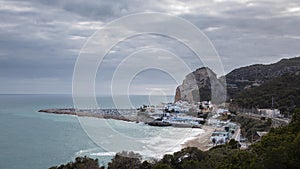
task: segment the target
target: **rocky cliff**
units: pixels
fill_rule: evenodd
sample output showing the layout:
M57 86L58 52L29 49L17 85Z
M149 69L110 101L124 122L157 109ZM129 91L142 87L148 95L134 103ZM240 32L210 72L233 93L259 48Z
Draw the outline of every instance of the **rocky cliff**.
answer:
M221 102L227 99L225 98L230 98L246 89L253 87L262 85L264 83L289 73L300 73L300 57L296 57L289 59L283 59L279 62L267 65L259 64L243 67L234 70L227 74L225 77L217 78L217 75L213 71L206 67L200 68L187 75L180 86L177 87L175 95L175 102L181 100L191 102L196 102L206 100L211 100L215 102Z
M223 99L224 101L224 95L226 96L224 85L221 80L218 79L216 74L210 69L206 67L202 67L194 71L186 76L181 85L177 87L175 95L175 102L180 100L185 101L192 102L190 103L206 100L212 100L216 102L218 102Z

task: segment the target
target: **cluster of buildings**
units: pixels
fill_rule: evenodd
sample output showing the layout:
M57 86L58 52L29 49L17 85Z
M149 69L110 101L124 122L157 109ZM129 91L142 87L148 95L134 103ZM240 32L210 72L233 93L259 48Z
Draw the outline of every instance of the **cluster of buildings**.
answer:
M219 145L224 144L230 140L230 139L234 139L238 141L240 141L239 139L240 133L238 133L239 128L237 124L230 122L230 120L226 121L223 121L219 119L220 116L227 115L232 115L228 109L224 108L218 108L214 113L214 115L210 118L207 120L207 124L216 127L215 131L212 134L210 138L210 142L215 145Z
M166 103L164 106L164 110L167 112L174 112L183 113L191 111L198 111L198 112L202 110L211 110L212 106L213 108L213 103L212 105L211 101L207 101L197 102L192 104L186 101L181 101L181 100L174 103Z
M209 101L204 101L191 104L185 101L180 101L173 103L165 103L159 106L159 108L156 107L156 111L149 111L154 109L150 106L145 107L151 115L155 120L146 124L155 126L163 126L186 127L200 127L205 121L209 125L216 126L215 130L212 134L210 138L211 143L215 145L225 144L227 142L232 138L236 137L236 132L238 128L236 124L229 121L221 121L218 117L225 115L230 115L229 110L224 108L217 108ZM204 114L210 114L207 119L202 116L200 116Z
M224 144L232 138L235 139L235 136L240 133L236 133L236 132L238 128L237 124L233 123L229 121L223 121L217 120L214 125L216 125L216 129L215 130L212 134L210 138L211 143L216 144L214 145Z
M169 126L182 127L201 127L201 123L202 125L205 121L205 117L199 117L198 114L203 111L209 111L213 106L211 102L210 101L206 101L195 103L192 104L185 101L177 101L179 102L171 103L166 103L160 106L161 109L157 109L154 113L150 113L154 119L157 119L155 121L148 123L149 125L162 126Z

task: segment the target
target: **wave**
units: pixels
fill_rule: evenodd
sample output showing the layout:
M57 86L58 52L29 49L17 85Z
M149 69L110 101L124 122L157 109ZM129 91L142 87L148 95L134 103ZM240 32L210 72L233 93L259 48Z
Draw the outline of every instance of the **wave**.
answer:
M96 153L92 153L89 155L94 156L115 156L116 152L100 152Z

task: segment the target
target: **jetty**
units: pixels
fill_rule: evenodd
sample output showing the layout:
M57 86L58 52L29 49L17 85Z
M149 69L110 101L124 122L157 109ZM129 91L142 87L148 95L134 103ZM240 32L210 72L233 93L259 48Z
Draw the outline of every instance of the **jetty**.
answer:
M166 127L168 126L186 128L201 128L201 126L199 122L195 123L196 121L194 120L199 120L199 118L192 119L190 118L167 118L158 119L153 116L149 115L148 113L142 112L136 109L83 109L67 108L63 108L61 109L44 109L37 111L40 112L54 114L59 114L74 115L80 117L89 117L107 119L112 119L125 121L132 122L141 122L151 126Z
M62 109L44 109L37 111L39 112L55 114L60 114L73 115L81 117L90 117L106 119L110 119L121 120L131 122L148 122L154 120L154 119L149 116L147 116L144 114L139 113L136 109L80 109L68 108L64 108Z

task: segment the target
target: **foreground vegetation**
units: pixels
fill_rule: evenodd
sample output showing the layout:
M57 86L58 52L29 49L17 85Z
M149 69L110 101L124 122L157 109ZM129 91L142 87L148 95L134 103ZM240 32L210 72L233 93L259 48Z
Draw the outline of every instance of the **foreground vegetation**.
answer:
M289 125L276 128L271 128L270 132L261 139L261 141L254 144L247 150L239 150L240 144L232 139L225 145L220 145L215 147L208 151L204 152L195 148L188 147L171 155L166 155L159 161L154 160L152 161L142 161L141 155L131 152L127 153L127 152L118 153L108 165L107 169L205 169L209 168L212 169L216 168L241 169L275 169L273 168L288 169L299 168L300 164L300 109L295 109L291 123ZM49 168L52 169L95 169L106 168L104 167L99 167L97 161L86 157L76 158L76 162L71 162L65 165Z
M99 167L98 160L99 159L94 159L84 156L86 157L77 157L75 160L75 162L70 162L64 165L63 163L63 165L50 167L49 169L104 169L104 167Z

